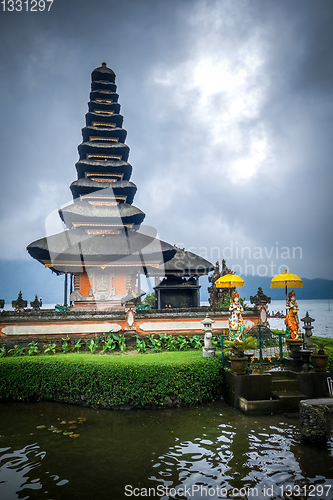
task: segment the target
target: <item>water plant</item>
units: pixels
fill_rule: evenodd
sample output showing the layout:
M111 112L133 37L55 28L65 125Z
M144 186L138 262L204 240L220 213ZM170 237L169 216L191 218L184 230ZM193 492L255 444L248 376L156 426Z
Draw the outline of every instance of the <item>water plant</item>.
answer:
M33 341L32 342L28 344L28 355L31 356L39 353L41 351L38 348L38 343Z
M11 349L9 349L8 353L12 353L12 356L23 356L25 353L25 348L22 348L18 345L13 345L15 346Z
M55 354L56 346L56 344L52 343L54 344L50 344L44 351L44 354L51 354L51 353Z

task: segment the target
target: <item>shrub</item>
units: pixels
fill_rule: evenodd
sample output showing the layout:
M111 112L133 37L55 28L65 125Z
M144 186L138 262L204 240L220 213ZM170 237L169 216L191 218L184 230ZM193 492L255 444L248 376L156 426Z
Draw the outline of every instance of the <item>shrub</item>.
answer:
M147 294L144 298L142 302L142 304L146 305L150 308L148 309L153 309L155 306L155 292L150 293L152 294Z
M186 350L188 346L188 344L187 339L183 336L181 335L177 337L176 341L177 349L182 350Z
M80 348L83 344L82 340L80 338L73 347L72 349L73 353L75 350L78 352Z
M136 346L139 352L141 353L145 353L147 350L146 344L144 339L140 339L137 334L135 337L136 339Z
M31 356L39 353L41 351L38 348L38 343L33 341L34 342L29 343L28 346L28 355Z
M68 343L70 339L69 337L65 337L67 338L62 338L63 342L62 346L60 347L62 347L62 351L63 353L67 353L69 349L69 345Z
M11 353L13 357L14 356L24 356L25 354L25 350L24 346L22 349L19 345L14 345L14 347L13 348L8 350L8 353Z
M106 353L104 352L110 351L110 352L116 348L116 341L113 337L111 332L108 333L110 334L103 334L102 344L103 342L101 354Z
M44 354L51 354L51 353L55 354L56 350L56 346L57 347L55 343L50 344L44 351Z
M97 336L95 339L91 339L91 341L89 345L88 346L89 349L92 354L93 354L98 347L98 344L99 340Z
M204 342L204 338L198 335L194 335L193 337L189 339L190 346L195 349L201 349L203 346Z
M125 404L131 404L139 407L147 404L161 406L171 400L179 404L195 404L212 401L218 398L221 392L222 368L219 358L203 358L200 351L171 353L167 352L142 356L92 356L88 354L56 354L52 356L18 357L10 357L0 358L0 401L12 400L16 401L45 400L108 408Z
M120 334L112 334L114 340L117 342L121 352L124 352L126 349L126 342L125 337L123 333L118 333Z
M159 339L155 339L153 334L149 334L148 336L147 345L148 349L149 349L154 352L160 352L162 349L162 342L160 338Z

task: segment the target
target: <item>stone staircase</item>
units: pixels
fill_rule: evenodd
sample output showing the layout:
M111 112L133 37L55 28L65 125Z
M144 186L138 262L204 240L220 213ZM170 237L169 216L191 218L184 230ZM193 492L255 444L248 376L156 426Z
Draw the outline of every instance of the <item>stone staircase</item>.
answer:
M298 383L297 379L292 372L288 371L274 372L270 372L271 380L271 394L270 399L249 401L243 397L239 397L239 407L244 413L249 414L264 413L268 414L270 413L299 412L299 401L307 399L307 396L299 391Z
M273 400L277 400L280 404L279 404L281 411L295 412L299 412L299 405L300 401L305 399L308 397L299 391L297 379L291 376L290 372L277 372L271 374L273 378L272 381L272 396Z

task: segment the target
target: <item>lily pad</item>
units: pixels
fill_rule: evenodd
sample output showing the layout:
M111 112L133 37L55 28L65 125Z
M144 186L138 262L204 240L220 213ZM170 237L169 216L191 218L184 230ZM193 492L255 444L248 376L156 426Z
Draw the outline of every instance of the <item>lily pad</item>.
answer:
M79 437L80 434L72 434L68 437L73 438L75 438Z
M74 424L78 422L76 420L72 420L67 423L72 424Z
M60 422L61 425L63 425L67 423L64 419L63 421Z
M53 430L53 433L62 433L62 431L57 429Z
M37 429L41 429L46 428L46 425L41 425L37 426Z
M71 429L75 429L79 426L75 425L71 425L70 424L69 429L73 430Z
M86 417L78 417L78 420L81 424L81 422L85 422L86 421Z
M66 431L62 433L64 434L62 435L71 435L74 433L70 431Z
M52 426L48 428L48 430L53 431L57 429L56 427Z

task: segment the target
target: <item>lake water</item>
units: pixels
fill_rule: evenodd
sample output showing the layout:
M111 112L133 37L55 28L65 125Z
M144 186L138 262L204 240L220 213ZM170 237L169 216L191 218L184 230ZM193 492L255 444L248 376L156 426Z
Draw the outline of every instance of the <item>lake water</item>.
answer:
M312 331L313 335L318 336L333 338L333 301L325 300L301 300L297 301L299 308L299 319L304 318L307 311L311 317L316 320L311 324L314 327ZM285 311L285 300L279 300L279 301L273 300L269 306L269 311ZM270 318L269 321L271 328L285 329L284 319L280 318ZM301 328L304 323L300 321Z
M142 497L169 499L241 498L266 500L271 499L304 498L333 499L333 438L320 447L301 444L298 419L281 415L259 416L245 416L220 401L207 406L167 410L112 411L89 409L54 403L0 404L0 500L30 499L69 500L117 499ZM74 439L62 433L69 430L69 422L78 422L79 417L87 420L71 431L80 435ZM303 493L297 497L286 496L289 491ZM315 494L310 496L304 494L304 488ZM47 426L38 430L39 425ZM61 432L53 432L57 427Z

